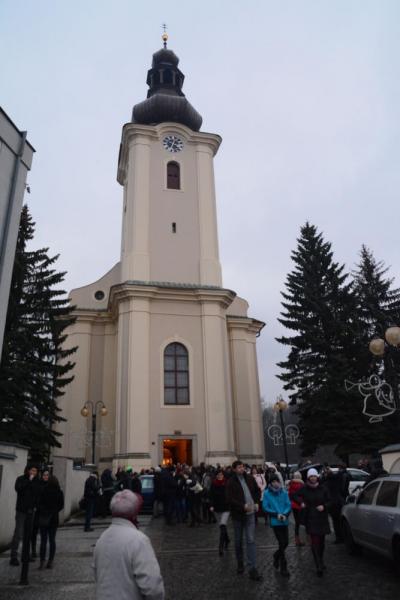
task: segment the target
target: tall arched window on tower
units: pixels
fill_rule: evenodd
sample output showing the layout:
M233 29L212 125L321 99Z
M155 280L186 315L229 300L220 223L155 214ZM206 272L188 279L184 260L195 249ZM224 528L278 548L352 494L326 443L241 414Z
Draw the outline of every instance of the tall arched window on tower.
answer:
M187 405L190 403L189 394L189 374L188 351L181 343L171 343L164 349L164 405Z
M176 161L172 161L167 164L167 189L180 189L180 166Z

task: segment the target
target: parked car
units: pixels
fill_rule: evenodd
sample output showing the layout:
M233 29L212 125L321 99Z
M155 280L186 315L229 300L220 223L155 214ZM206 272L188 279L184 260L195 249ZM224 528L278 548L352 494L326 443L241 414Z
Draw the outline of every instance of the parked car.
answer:
M380 477L372 481L365 486L357 498L353 495L349 496L347 504L342 509L342 522L345 545L350 554L356 553L362 547L368 548L394 560L397 567L400 568L400 474Z
M150 474L140 475L141 486L142 484L141 494L143 498L143 504L140 512L142 513L153 514L154 494L154 475Z

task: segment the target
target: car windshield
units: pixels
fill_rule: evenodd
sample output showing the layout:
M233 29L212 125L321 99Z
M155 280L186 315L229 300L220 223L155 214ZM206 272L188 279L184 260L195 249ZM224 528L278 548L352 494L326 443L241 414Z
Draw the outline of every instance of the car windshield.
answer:
M369 474L367 473L363 473L362 471L353 469L349 469L349 473L352 481L366 481L369 476Z
M144 490L152 490L154 486L153 483L153 479L148 477L141 479L142 488L142 492Z

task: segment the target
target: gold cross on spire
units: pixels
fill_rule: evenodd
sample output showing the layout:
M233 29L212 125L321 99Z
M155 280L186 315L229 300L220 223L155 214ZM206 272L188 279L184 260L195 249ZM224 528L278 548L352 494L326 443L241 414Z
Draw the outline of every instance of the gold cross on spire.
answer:
M164 48L167 48L167 42L168 38L167 29L167 25L164 23L163 22L162 29L163 27L163 32L162 37Z

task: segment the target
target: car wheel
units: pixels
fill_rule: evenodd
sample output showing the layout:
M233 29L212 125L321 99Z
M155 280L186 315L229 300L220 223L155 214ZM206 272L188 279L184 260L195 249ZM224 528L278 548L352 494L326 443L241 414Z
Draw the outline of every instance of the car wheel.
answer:
M400 536L399 538L398 536L394 538L393 543L393 558L395 565L396 570L400 570Z
M342 526L344 541L345 546L348 554L353 555L360 553L361 549L359 545L355 543L349 523L345 520L342 521Z

